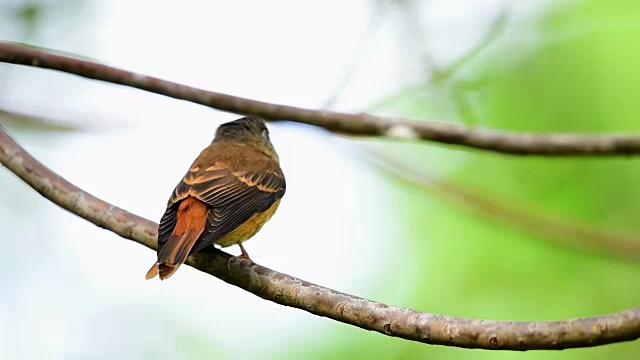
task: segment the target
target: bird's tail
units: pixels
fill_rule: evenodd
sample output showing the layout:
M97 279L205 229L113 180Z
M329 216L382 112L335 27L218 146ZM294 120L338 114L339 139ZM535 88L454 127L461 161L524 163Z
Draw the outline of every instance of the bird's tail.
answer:
M158 253L158 260L150 269L146 275L146 279L151 279L159 274L161 280L167 279L184 263L195 243L205 229L207 212L207 208L205 204L193 197L188 196L181 204L176 214L176 225L170 237Z

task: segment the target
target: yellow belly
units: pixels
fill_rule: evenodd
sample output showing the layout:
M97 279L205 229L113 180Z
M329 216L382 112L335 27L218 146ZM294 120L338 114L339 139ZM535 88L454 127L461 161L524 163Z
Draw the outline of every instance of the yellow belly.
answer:
M256 214L246 222L228 234L214 242L222 247L226 247L244 242L254 236L261 228L273 215L279 206L280 200L277 200L269 209L261 213Z

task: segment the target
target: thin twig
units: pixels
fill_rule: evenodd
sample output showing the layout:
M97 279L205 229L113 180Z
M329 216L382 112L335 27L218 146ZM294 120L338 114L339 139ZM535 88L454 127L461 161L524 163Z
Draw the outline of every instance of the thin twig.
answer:
M344 93L346 89L353 79L361 63L365 56L370 45L373 41L385 17L387 7L385 3L381 3L374 7L374 10L371 19L363 36L358 43L360 44L351 58L351 61L331 96L324 102L324 108L329 109L335 106L335 105Z
M558 156L565 155L619 155L640 154L640 135L611 135L551 134L521 133L475 128L471 129L459 125L402 119L361 114L350 114L319 110L313 110L267 103L199 89L115 68L89 61L48 53L43 51L9 43L0 43L0 62L4 62L46 68L69 73L88 78L124 85L238 114L254 115L273 120L289 120L324 128L329 131L351 135L370 136L378 136L406 140L426 140L509 154Z
M597 317L558 321L529 322L499 321L469 319L426 313L375 302L320 286L264 267L245 259L237 258L218 250L211 250L189 257L187 264L265 299L283 305L293 307L365 329L392 336L425 343L470 348L510 350L557 349L593 346L640 339L640 307ZM24 150L0 126L0 162L43 196L61 207L99 226L152 249L156 249L157 224L114 206L82 190L47 168Z
M445 67L440 69L436 68L433 72L434 81L442 81L452 77L463 67L468 63L475 59L481 52L494 43L497 38L503 33L509 16L509 9L505 8L499 13L490 26L487 32L480 41L473 46L470 50L453 62Z

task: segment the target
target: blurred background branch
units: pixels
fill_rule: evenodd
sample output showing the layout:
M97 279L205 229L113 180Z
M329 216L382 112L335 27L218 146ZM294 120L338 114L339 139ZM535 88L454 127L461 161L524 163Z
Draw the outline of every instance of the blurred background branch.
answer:
M371 18L366 28L365 33L361 40L360 40L357 48L350 60L350 63L339 80L335 89L324 103L322 108L329 109L333 108L343 95L359 68L362 62L366 57L368 48L370 47L384 20L387 9L389 5L386 1L381 1L372 5L376 7L374 9Z
M482 38L464 54L446 66L442 68L434 66L431 67L432 77L432 81L439 82L452 78L466 65L478 57L480 53L494 43L499 36L502 35L505 30L509 17L509 11L506 7L497 15L490 25L489 28Z
M419 139L459 145L509 154L558 156L575 155L621 155L640 154L640 136L632 135L599 135L519 133L484 129L470 129L459 125L374 116L366 114L350 114L327 111L306 109L289 106L272 104L199 89L123 70L92 62L44 52L5 42L0 44L0 61L61 71L97 80L128 86L155 93L212 107L221 110L241 114L261 116L273 120L289 120L321 127L330 131L352 135L371 136L382 136L396 139L411 140Z
M594 346L632 340L640 338L640 307L598 317L561 321L527 322L479 320L424 313L371 301L327 288L266 268L244 259L233 257L217 249L190 257L188 264L198 269L255 294L260 297L283 305L294 307L368 330L376 331L383 334L431 344L498 350L547 350ZM47 168L18 145L4 130L0 127L0 162L7 168L46 198L61 207L99 226L152 249L156 248L157 224L116 207L82 190Z
M536 235L537 237L570 249L577 249L601 256L608 256L637 263L640 259L640 239L631 235L598 228L566 219L551 214L547 211L535 210L535 205L521 201L506 200L503 196L485 189L475 189L417 169L404 163L399 159L377 150L369 149L363 153L366 160L377 165L381 171L425 191L431 191L442 196L466 209L488 217L506 225L515 227Z
M0 108L0 125L9 126L13 126L21 128L26 128L40 130L68 132L74 131L87 130L89 125L80 123L72 122L56 119L48 118L36 115L29 115L11 110Z

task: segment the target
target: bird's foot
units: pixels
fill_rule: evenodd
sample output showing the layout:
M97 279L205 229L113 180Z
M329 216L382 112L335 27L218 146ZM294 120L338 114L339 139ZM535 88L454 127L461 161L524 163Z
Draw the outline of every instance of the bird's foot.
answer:
M238 243L239 246L241 250L241 255L238 256L241 258L246 259L253 262L253 261L249 256L248 252L246 251L241 243Z

